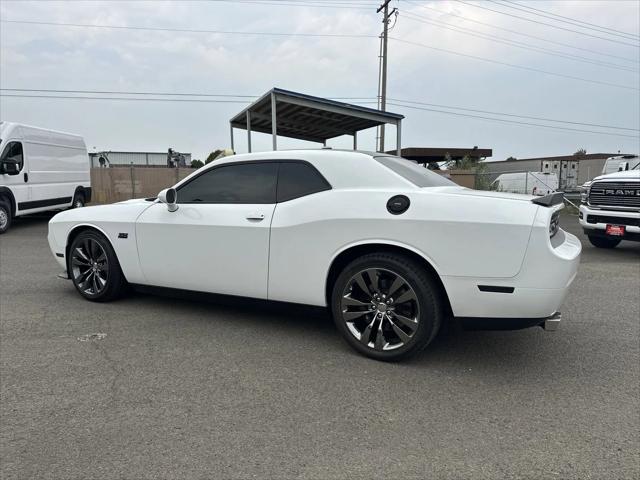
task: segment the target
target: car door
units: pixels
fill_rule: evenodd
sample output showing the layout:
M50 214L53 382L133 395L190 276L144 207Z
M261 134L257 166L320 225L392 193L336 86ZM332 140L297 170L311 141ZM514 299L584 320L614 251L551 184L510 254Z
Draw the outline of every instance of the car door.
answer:
M274 162L259 161L225 164L205 171L177 188L178 210L170 212L165 204L157 203L144 211L136 222L136 235L141 269L149 285L260 298L267 298L268 263L270 225L275 207L278 164Z
M28 181L28 169L23 149L22 142L16 139L11 139L0 144L0 166L4 161L14 163L18 166L18 170L14 173L5 173L4 169L0 170L3 174L0 174L0 186L5 186L9 188L14 197L16 205L16 213L18 214L30 209L30 192Z

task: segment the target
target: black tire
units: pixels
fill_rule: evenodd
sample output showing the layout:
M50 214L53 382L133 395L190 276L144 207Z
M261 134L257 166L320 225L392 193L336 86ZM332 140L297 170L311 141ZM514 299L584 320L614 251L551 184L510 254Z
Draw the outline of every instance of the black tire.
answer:
M621 241L621 239L609 238L602 237L596 236L588 236L590 243L594 246L598 248L602 248L611 249L616 247Z
M77 208L81 208L85 206L85 197L83 192L78 191L74 194L73 201L71 207L72 209Z
M110 243L105 236L98 232L91 230L87 230L80 233L73 241L69 250L67 266L70 277L79 293L87 300L98 302L105 302L117 299L124 293L127 285L116 255Z
M10 227L12 222L11 207L9 203L3 199L0 199L0 234L4 234Z
M438 332L443 321L445 309L445 303L438 284L424 267L407 257L389 253L376 253L363 256L351 262L339 275L332 289L331 308L335 324L347 343L359 352L374 359L386 361L395 361L407 358L420 352L431 342ZM345 314L357 315L366 312L352 320L345 319ZM366 291L356 279L359 275L368 291ZM398 302L408 295L412 299ZM371 295L371 300L365 301L367 295ZM395 286L397 280L402 286ZM409 324L406 320L417 322ZM377 307L372 306L378 301ZM398 328L404 331L398 333Z

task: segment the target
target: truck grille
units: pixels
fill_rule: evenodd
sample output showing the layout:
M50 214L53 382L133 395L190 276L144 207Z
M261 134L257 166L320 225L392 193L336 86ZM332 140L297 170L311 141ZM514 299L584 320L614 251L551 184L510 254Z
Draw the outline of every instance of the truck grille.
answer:
M630 209L640 209L640 182L601 182L592 183L589 193L589 204L593 206L604 207L608 207Z

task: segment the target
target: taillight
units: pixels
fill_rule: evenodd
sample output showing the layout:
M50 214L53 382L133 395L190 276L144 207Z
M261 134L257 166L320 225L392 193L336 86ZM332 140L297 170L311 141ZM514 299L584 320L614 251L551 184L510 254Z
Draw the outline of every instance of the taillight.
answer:
M552 214L549 226L549 236L552 237L558 232L559 228L559 211L556 211Z

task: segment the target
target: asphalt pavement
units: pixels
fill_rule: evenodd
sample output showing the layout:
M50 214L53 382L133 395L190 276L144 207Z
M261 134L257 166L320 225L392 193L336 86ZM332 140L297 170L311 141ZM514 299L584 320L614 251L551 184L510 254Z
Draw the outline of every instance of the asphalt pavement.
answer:
M537 328L510 332L467 332L454 330L438 337L432 347L410 362L391 364L373 361L356 354L342 341L327 314L320 310L225 300L198 301L137 294L106 305L83 301L70 282L55 278L60 271L46 244L47 216L17 219L12 229L0 239L0 479L8 479L349 478L399 478L478 479L486 478L635 479L640 478L640 245L624 242L614 250L595 250L579 231L576 217L563 216L562 227L579 234L584 247L581 268L563 308L563 322L556 333Z

